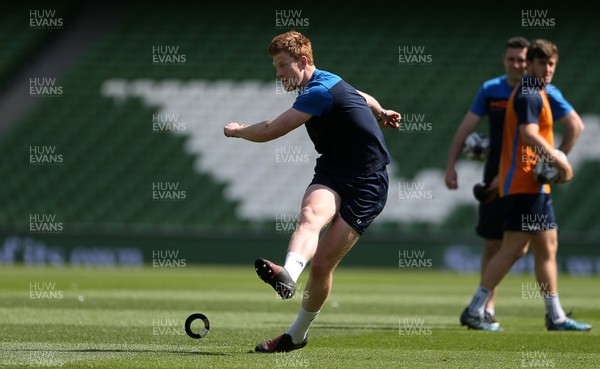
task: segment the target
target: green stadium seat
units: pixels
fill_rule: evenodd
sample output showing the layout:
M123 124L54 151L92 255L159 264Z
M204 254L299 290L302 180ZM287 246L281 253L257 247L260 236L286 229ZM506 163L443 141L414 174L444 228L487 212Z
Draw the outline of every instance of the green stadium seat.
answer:
M283 30L275 29L273 10L257 12L251 4L230 10L227 24L210 10L174 15L161 11L161 4L149 3L142 12L135 7L129 9L75 65L61 82L66 94L54 100L40 99L38 106L0 138L1 174L5 184L0 189L0 223L8 227L24 226L31 211L56 211L68 225L104 227L121 226L160 228L229 227L272 230L272 220L250 221L239 214L241 205L221 176L204 172L206 163L225 167L230 160L246 160L248 169L238 175L250 186L263 184L277 172L276 165L251 165L264 159L252 156L238 158L235 152L226 152L218 159L202 157L198 145L224 145L220 142L207 143L187 134L152 133L152 114L160 111L159 100L166 98L147 91L155 81L171 81L173 88L162 90L180 111L189 113L199 125L212 109L264 116L271 111L253 111L262 97L252 93L267 83L274 83L274 73L265 49L270 39ZM308 14L312 25L306 32L314 41L316 66L338 73L358 88L376 96L383 105L406 114L424 114L434 127L430 132L412 133L384 132L399 176L410 180L426 167L443 170L451 137L483 81L503 73L500 58L503 42L515 32L531 37L537 33L504 27L503 11L486 24L477 19L461 19L459 9L448 9L447 17L425 27L428 12L402 18L398 25L382 28L378 14L362 14L356 9L345 9L339 18L330 19L319 13ZM564 17L560 32L550 33L562 52L556 82L579 112L600 113L594 92L600 83L600 73L585 66L595 57L600 30L576 19ZM599 221L593 216L600 190L588 185L600 176L597 170L584 170L566 191L556 190L556 211L566 228L584 231L598 229ZM21 33L23 5L12 10L0 27L0 40L4 46L0 69L0 81L5 81L47 36L44 32ZM387 222L380 227L403 232L459 231L472 234L476 215L474 203L457 207L443 224ZM59 167L31 167L26 160L30 145L55 145L66 161ZM152 202L152 182L177 181L189 194L189 200L180 202ZM151 52L154 45L175 45L186 55L187 63L175 66L152 65ZM398 45L425 45L433 60L428 66L399 65ZM194 80L197 97L208 88L220 88L212 92L222 97L216 106L205 106L203 100L177 99L180 86ZM301 178L294 183L278 182L268 190L282 198L282 189L305 187L307 179ZM361 20L348 25L344 14ZM74 1L62 1L65 10L74 5ZM585 166L598 168L596 162ZM246 97L235 101L236 94ZM581 78L583 69L589 76ZM125 83L105 83L120 80Z

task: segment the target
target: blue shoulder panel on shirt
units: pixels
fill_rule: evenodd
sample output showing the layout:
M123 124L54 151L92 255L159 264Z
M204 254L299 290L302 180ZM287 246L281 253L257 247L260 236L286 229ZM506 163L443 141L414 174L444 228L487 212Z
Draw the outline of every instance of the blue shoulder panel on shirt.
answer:
M574 110L573 106L566 100L559 89L555 86L551 84L548 84L545 89L547 93L548 98L552 112L553 120L556 121L562 118Z
M518 124L535 123L539 123L538 120L539 115L541 112L543 107L543 103L542 98L539 92L533 92L536 90L529 90L529 93L519 93L522 91L518 91L515 96L514 103L514 110L517 116L518 120Z
M483 116L487 114L487 103L486 99L490 97L497 98L505 98L508 100L512 92L513 88L508 85L506 75L501 76L485 81L479 90L470 108L471 112L479 116Z
M334 74L316 69L311 79L296 99L292 107L296 109L313 115L320 116L331 109L333 99L329 90L332 87L342 79Z

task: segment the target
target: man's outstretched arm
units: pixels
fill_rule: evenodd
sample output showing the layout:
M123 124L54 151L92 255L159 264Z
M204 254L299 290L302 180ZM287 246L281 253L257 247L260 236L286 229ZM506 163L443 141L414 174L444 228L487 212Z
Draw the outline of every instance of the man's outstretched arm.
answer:
M398 128L399 126L399 121L401 118L400 114L392 110L383 109L379 102L375 98L368 94L364 92L357 90L360 95L364 97L369 107L372 111L382 129L387 127Z
M284 135L300 126L310 119L313 115L291 108L272 120L264 121L250 125L240 124L236 122L229 122L224 128L224 133L226 137L233 137L242 138L254 142L265 142L273 140Z

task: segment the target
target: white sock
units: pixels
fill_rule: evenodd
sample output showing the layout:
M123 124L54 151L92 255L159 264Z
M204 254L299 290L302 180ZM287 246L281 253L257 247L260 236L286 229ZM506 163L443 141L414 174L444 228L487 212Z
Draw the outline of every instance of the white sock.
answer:
M557 293L550 293L548 294L544 294L544 300L546 308L546 312L548 313L549 317L553 322L558 324L562 323L568 319L560 303L559 298Z
M485 310L488 313L492 316L496 315L495 314L495 310L496 309L492 308L491 309L486 307Z
M476 291L471 302L468 307L469 313L474 316L478 316L482 317L484 316L485 306L490 296L492 291L479 286Z
M309 312L301 308L296 320L286 332L291 336L293 344L297 344L303 341L306 337L309 329L313 321L319 313L319 311L315 312Z
M286 256L284 267L287 270L294 282L298 282L297 281L300 275L306 265L306 261L300 254L293 252L289 252Z

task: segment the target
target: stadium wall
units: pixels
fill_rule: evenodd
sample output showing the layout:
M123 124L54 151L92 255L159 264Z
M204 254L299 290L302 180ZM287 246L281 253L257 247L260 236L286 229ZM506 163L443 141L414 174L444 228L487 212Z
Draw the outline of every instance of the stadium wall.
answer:
M256 257L265 257L278 260L283 258L287 246L288 234L275 237L271 234L231 233L223 234L209 233L190 235L174 234L151 234L147 232L143 234L80 234L0 234L0 265L5 266L20 264L31 266L76 267L133 267L150 266L163 269L178 269L194 264L244 264L251 268ZM400 270L443 270L460 273L478 273L482 247L479 239L458 234L449 234L425 237L366 234L344 259L340 266L396 268ZM600 275L600 250L592 246L594 241L566 236L561 238L558 256L559 269L572 275ZM512 272L533 272L533 261L531 252L513 266Z

